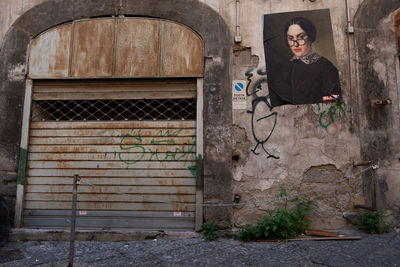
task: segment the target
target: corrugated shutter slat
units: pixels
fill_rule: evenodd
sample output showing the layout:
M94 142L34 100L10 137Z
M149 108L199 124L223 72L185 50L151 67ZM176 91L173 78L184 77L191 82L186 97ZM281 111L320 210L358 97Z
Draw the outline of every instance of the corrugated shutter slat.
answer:
M78 218L77 228L105 228L176 229L194 229L194 220L196 188L195 173L196 147L196 121L192 120L126 121L36 121L31 123L28 153L27 178L24 209L24 227L70 227L64 222L70 216L73 174L81 175L82 180L78 188L78 198L77 209L85 211ZM34 84L33 99L63 98L69 95L76 95L81 89L91 95L93 99L100 96L125 97L147 91L134 82L101 82L40 81ZM170 84L181 85L178 91L186 93L176 94L182 98L188 91L195 97L196 89L192 81L173 80L153 83L146 81L141 83L154 91L159 87L159 93L170 97ZM108 89L110 94L104 94ZM64 92L59 95L58 90Z

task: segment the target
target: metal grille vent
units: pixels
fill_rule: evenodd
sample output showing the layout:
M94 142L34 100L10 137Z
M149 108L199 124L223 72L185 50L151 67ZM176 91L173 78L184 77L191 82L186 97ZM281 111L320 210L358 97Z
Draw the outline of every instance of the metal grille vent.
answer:
M196 99L193 98L189 99L149 99L117 100L45 100L33 101L32 106L32 121L73 121L82 120L86 121L100 120L105 121L138 120L192 120L196 119Z

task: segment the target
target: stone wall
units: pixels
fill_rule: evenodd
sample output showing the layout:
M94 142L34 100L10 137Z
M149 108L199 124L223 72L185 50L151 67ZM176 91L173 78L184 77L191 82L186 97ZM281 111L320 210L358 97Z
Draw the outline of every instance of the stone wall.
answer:
M246 1L241 1L243 22L241 29L243 40L234 53L233 79L250 81L250 91L255 91L258 85L263 89L247 99L247 110L233 110L233 152L234 156L233 169L233 194L239 195L241 200L234 210L234 220L236 224L254 223L269 211L283 204L277 198L282 184L287 188L296 188L291 194L300 193L307 197L317 200L319 208L312 214L313 227L326 228L342 228L349 227L343 216L343 212L354 211L353 202L362 197L360 176L345 178L362 169L352 167L353 162L360 161L360 152L357 125L358 108L353 102L357 96L355 90L349 90L350 79L348 58L354 56L354 51L348 51L346 29L346 7L344 2L324 1L290 1ZM252 100L268 95L263 45L262 24L262 14L265 14L317 9L330 9L334 41L341 81L344 103L338 104L289 105L276 107L272 110L262 109L255 112L264 112L265 116L272 115L263 123L252 127L251 120ZM350 12L354 13L359 3L358 1L350 1ZM265 152L261 145L257 146L257 142L270 136L264 144ZM353 36L349 36L351 43ZM270 153L275 157L269 157Z
M363 3L355 17L356 37L360 91L360 127L361 155L364 160L372 161L379 166L376 177L377 183L377 206L387 210L387 220L394 224L400 220L400 183L399 179L400 161L400 139L399 132L400 126L399 113L400 67L399 48L397 44L397 35L395 27L395 17L400 14L400 1L382 1L368 0ZM363 192L368 196L371 189L371 175L363 175ZM369 196L368 201L373 201Z
M6 96L0 101L1 134L0 151L0 181L3 185L0 193L12 198L15 191L18 151L21 127L23 89L26 70L25 66L26 46L34 36L49 27L70 20L94 16L131 13L138 15L162 17L183 23L201 33L204 41L215 39L205 58L206 72L206 104L205 119L210 123L205 128L207 167L205 173L205 197L207 201L231 203L235 195L240 200L233 210L222 208L206 208L205 220L231 221L235 224L254 223L269 211L282 204L276 199L281 184L318 201L319 208L312 214L313 227L329 229L350 227L343 217L343 213L349 211L362 211L352 207L354 203L370 204L371 172L359 174L366 166L354 167L352 163L370 160L383 167L378 171L378 205L388 209L393 222L398 221L400 183L397 178L399 173L382 168L399 168L399 111L398 96L400 76L399 58L396 54L396 44L393 23L399 3L393 0L349 0L350 25L355 25L355 35L346 35L347 23L345 1L307 0L240 0L240 34L243 42L237 43L232 42L236 32L236 1L226 0L212 0L190 1L197 5L207 7L196 11L196 19L192 19L191 7L187 5L187 0L170 0L172 8L165 5L154 7L144 4L133 5L131 1L106 1L95 9L85 8L91 5L78 0L73 9L68 7L68 1L48 0L43 6L65 6L64 10L45 18L37 17L40 12L51 12L51 10L37 8L44 0L4 0L4 8L0 12L0 30L1 56L9 61L1 63L2 94ZM260 125L252 125L253 100L268 95L263 42L262 14L318 9L329 9L332 23L333 36L343 95L343 103L281 106L270 110L264 108L256 110L271 117ZM247 97L247 109L231 110L231 80L244 80L248 82L250 90L260 89L256 95ZM391 99L392 105L378 106L370 103L374 99ZM207 18L212 9L218 16ZM259 141L269 136L268 140L261 146ZM25 49L14 49L25 43ZM375 10L380 10L380 16L375 16Z

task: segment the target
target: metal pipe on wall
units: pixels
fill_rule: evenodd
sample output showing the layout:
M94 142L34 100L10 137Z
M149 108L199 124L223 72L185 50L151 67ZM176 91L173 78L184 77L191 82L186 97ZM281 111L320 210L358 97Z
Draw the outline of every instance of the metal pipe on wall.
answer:
M350 13L350 9L349 5L348 0L345 0L346 16L346 28L347 38L348 66L348 85L350 96L350 106L352 110L353 108L353 104L352 83L352 73L351 62L350 41L350 37L349 35L354 33L354 29L351 25ZM353 109L350 113L350 126L352 130L354 123L354 120Z
M242 41L240 33L240 0L236 0L236 28L235 41L236 43L240 43Z

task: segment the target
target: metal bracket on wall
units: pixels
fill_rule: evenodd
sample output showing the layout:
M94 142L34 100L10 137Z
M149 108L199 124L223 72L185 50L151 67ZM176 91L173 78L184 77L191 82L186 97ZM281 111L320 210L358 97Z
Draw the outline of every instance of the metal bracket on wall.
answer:
M349 34L354 34L354 27L350 25L349 24L346 28L346 33Z
M384 105L388 105L392 104L392 101L389 99L384 100L380 99L376 99L372 100L372 101L374 105L380 105L378 106Z

